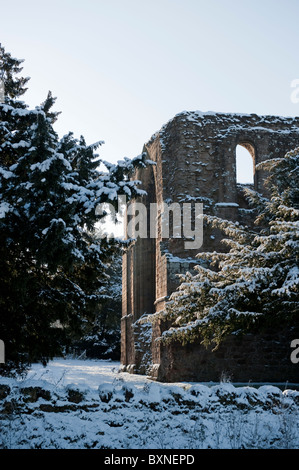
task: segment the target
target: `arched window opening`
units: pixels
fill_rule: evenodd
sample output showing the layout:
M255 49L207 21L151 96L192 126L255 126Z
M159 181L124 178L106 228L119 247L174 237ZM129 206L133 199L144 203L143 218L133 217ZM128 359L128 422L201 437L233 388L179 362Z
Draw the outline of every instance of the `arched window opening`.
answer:
M254 168L255 154L254 149L252 145L247 143L242 143L236 146L236 179L238 184L247 184L254 185Z

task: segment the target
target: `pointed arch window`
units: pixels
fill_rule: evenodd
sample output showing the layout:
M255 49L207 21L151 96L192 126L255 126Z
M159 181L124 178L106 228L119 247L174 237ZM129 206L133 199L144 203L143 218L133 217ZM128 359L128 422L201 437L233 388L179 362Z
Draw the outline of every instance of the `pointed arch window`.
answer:
M237 184L247 184L254 185L255 161L255 152L254 148L251 144L247 143L240 143L236 148L236 178Z

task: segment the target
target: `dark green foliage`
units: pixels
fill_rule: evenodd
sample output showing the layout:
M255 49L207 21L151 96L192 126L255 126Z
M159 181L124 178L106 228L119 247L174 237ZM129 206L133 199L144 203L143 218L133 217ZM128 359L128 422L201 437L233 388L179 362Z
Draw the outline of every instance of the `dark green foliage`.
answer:
M105 293L95 307L93 313L93 317L92 321L86 322L81 337L73 340L70 351L77 356L82 355L88 358L94 358L119 360L120 356L120 329L122 305L122 262L120 253L116 253L109 267L106 272L109 277L107 281L107 286Z
M27 79L14 77L21 71L20 62L13 58L0 47L0 65L6 93L5 102L0 104L0 338L4 341L6 350L6 364L0 367L2 374L20 371L34 361L47 362L50 358L60 354L75 334L80 335L86 323L93 320L99 304L106 298L108 281L107 269L112 258L121 247L113 240L97 239L95 225L102 216L97 209L100 203L109 202L117 208L117 196L125 194L128 198L140 194L137 181L129 181L129 176L134 168L147 165L143 155L131 161L126 160L116 165L106 164L107 170L99 171L101 161L95 152L101 142L94 145L87 145L83 137L78 140L70 133L60 139L52 127L58 113L51 111L55 101L50 92L44 103L32 110L17 98L24 93Z

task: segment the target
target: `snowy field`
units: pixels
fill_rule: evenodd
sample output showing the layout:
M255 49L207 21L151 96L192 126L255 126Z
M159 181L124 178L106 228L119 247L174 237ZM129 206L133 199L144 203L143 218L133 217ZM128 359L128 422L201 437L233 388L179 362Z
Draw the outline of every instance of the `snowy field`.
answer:
M35 364L25 380L17 380L0 378L0 447L15 449L51 449L55 448L66 449L221 449L299 449L299 391L278 388L268 385L258 387L248 386L235 386L229 383L213 384L182 383L178 384L162 384L150 381L147 377L118 372L119 362L57 359L50 362L46 368Z
M135 375L124 373L118 373L120 363L107 360L96 360L62 359L61 358L51 361L45 368L40 364L34 364L26 379L40 379L45 380L55 385L57 384L61 387L70 384L74 384L88 387L92 389L97 389L101 383L112 383L116 380L122 378L127 382L133 383L138 386L144 386L148 381L145 376Z

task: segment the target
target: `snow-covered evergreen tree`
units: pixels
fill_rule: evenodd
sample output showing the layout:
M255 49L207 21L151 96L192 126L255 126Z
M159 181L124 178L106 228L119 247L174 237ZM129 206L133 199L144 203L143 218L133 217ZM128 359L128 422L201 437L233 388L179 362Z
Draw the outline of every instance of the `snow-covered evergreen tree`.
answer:
M74 331L79 332L85 321L93 317L95 308L104 296L108 278L107 267L118 247L114 240L96 239L95 225L102 216L97 209L99 204L107 202L117 207L118 195L125 195L129 199L143 193L138 187L139 182L130 180L129 175L136 168L147 164L144 155L132 160L126 159L114 165L106 163L106 171L99 169L101 161L95 152L101 142L94 145L87 145L83 137L78 140L70 133L60 139L52 127L59 113L51 111L55 101L50 92L44 103L32 110L19 100L27 80L16 78L15 74L21 71L20 62L13 58L0 47L0 63L6 94L4 103L0 103L0 337L5 342L7 362L1 368L0 373L21 369L33 361L47 362L49 358L60 353Z
M226 335L255 331L266 326L298 325L299 317L299 269L298 265L299 255L299 148L286 154L285 158L270 160L260 165L270 173L266 183L272 197L268 200L251 190L246 190L248 199L257 211L257 230L211 216L206 216L207 223L223 231L226 237L223 241L229 249L227 253L202 253L198 255L199 261L195 274L188 273L181 276L179 287L171 296L167 304L166 310L155 317L171 321L171 327L162 334L162 341L179 340L184 344L200 337L204 344L218 345Z
M107 285L105 291L100 300L95 307L93 311L93 317L90 321L86 322L83 332L79 338L75 338L69 351L73 351L77 356L83 354L88 358L94 358L119 360L120 354L121 326L122 302L122 261L120 253L116 253L113 258L106 272L108 276Z

